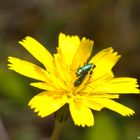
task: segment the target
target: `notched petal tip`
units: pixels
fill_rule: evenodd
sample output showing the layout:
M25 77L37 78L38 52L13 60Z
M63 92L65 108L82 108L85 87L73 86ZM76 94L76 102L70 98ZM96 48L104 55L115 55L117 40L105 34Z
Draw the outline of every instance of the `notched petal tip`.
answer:
M105 98L94 98L93 100L97 103L102 105L104 107L116 112L122 115L123 116L129 116L134 114L135 112L131 109L130 108L123 105L113 100Z
M94 45L94 41L89 39L85 37L84 36L81 40L81 42L90 44L92 47Z
M14 70L13 65L14 61L15 63L16 58L11 56L9 56L8 59L8 63L9 61L8 65L7 63L8 69L13 70Z
M66 37L66 35L65 34L61 32L60 34L59 32L59 37Z
M27 41L32 40L36 40L34 38L30 36L26 36L25 38L20 41L17 42L20 44L22 44L26 42Z
M54 93L55 92L45 91L39 94L34 97L29 101L28 106L30 106L31 109L34 109L34 112L38 112L38 116L39 116L43 117L48 116L53 113L60 109L65 103L66 105L66 100L68 100L63 98L63 97L54 96L53 97Z
M131 109L129 107L129 111L125 112L124 111L124 115L123 113L122 116L127 117L128 116L129 117L135 114L135 112Z
M68 42L66 43L70 42L69 43L72 41L79 42L80 40L78 36L76 35L72 35L72 36L64 34L65 33L60 33L59 36L59 46L61 46L61 44L65 42L65 43Z
M75 125L82 126L82 127L89 126L93 126L94 124L94 119L91 109L83 104L82 102L75 102L71 101L69 104L69 107L71 115Z
M35 39L29 36L25 37L22 41L19 41L19 45L20 44L33 56L41 63L42 63L49 72L50 73L54 74L55 72L55 68L54 59L50 52L39 42Z
M8 62L12 63L13 61L14 58L15 60L15 57L9 56L8 58Z
M121 57L121 55L118 55L118 52L115 52L112 47L111 47L104 49L99 52L94 56L92 57L89 63L95 63L97 67L102 67L106 70L112 69L112 68Z
M76 125L80 127L80 126L84 128L85 127L90 127L94 125L94 121L89 123L83 122L78 122L80 123L74 122L75 126Z

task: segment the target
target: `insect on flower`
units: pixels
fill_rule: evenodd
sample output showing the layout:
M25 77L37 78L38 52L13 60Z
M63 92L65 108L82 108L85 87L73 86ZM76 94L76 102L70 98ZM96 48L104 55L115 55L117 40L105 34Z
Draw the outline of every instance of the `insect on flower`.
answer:
M118 53L114 51L112 47L107 48L102 50L95 55L93 51L94 56L91 56L93 48L94 42L84 37L81 39L77 36L71 36L60 33L58 41L57 53L51 54L45 47L32 37L27 36L26 38L19 42L25 49L43 65L43 68L37 65L25 60L10 56L8 59L9 63L8 65L9 69L16 71L18 73L31 78L38 81L33 81L30 85L38 88L43 90L42 92L36 95L30 100L28 104L30 108L37 112L38 116L45 117L50 115L58 111L60 112L64 110L65 105L68 105L68 112L70 112L71 117L76 125L84 127L87 126L94 126L94 111L100 111L104 108L107 108L120 114L123 116L129 116L134 114L133 110L121 104L116 101L119 97L119 95L126 94L139 94L139 86L136 78L126 77L116 77L114 74L112 69L121 57Z
M93 70L94 67L95 69L95 65L92 63L88 64L86 64L83 66L78 68L76 72L76 74L78 78L74 83L74 85L75 87L80 85L85 78L88 73L90 74L88 75L91 75Z

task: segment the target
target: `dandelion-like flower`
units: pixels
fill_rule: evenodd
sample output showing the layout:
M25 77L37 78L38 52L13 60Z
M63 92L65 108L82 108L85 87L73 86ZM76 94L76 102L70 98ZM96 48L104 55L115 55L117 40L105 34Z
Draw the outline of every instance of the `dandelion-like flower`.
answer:
M68 104L70 113L75 125L82 126L94 126L94 121L93 110L99 111L103 108L107 108L116 112L124 116L129 116L135 113L133 110L113 100L119 98L119 94L139 93L137 81L135 78L125 77L116 77L115 79L112 69L121 56L110 47L101 51L94 56L90 59L91 54L93 47L93 41L88 39L84 37L80 40L78 36L67 36L60 32L58 45L56 54L51 55L48 50L44 47L37 41L31 37L27 36L24 40L19 42L22 46L30 52L40 63L44 65L44 69L30 62L13 57L9 57L9 69L13 70L25 76L38 80L38 82L31 83L31 85L40 89L45 90L39 94L35 96L30 100L29 105L39 116L44 117L49 115L55 112L59 109L66 104Z

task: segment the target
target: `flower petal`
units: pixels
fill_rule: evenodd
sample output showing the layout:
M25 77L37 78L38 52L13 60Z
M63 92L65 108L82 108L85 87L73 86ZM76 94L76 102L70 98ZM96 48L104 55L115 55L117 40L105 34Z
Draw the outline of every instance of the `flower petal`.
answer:
M119 113L124 116L129 116L134 114L134 111L131 109L123 105L121 105L121 104L114 101L110 99L104 98L92 98L93 101L103 106L104 107L105 107L118 113Z
M37 88L44 90L54 91L55 90L59 91L59 89L57 89L57 87L51 82L48 84L49 83L37 82L35 83L31 83L30 85Z
M106 91L106 93L117 93L121 94L122 92L122 94L129 93L140 93L138 88L139 86L137 83L137 79L133 78L125 77L122 77L118 78L114 78L111 80L103 84L99 87L101 91L102 90Z
M106 93L106 90L102 89L101 86L103 86L109 81L112 79L113 79L114 75L113 75L112 71L109 71L105 73L100 77L96 78L98 77L94 77L94 69L92 72L92 76L88 78L90 79L87 81L88 82L84 84L87 85L83 87L85 88L81 91L84 92L88 92L92 94L101 93L99 94L103 93Z
M94 63L96 67L95 68L93 71L94 71L93 75L91 76L95 78L94 79L98 78L104 75L105 75L106 72L111 71L111 70L116 63L119 59L121 56L116 53L118 52L113 52L113 50L110 46L109 48L103 50L96 54L89 62L90 63Z
M37 95L31 99L28 105L33 109L34 108L36 109L33 111L38 112L38 115L42 117L44 117L49 115L60 109L67 101L67 98L64 96L62 96L62 93L57 93L47 91L43 92Z
M98 103L91 99L98 98L99 96L99 98L103 97L101 98L107 98L112 99L116 98L114 99L119 98L119 95L115 94L98 94L100 93L96 94L89 93L89 95L88 96L83 98L83 103L90 108L97 111L99 111L105 106L102 106L102 105Z
M84 104L90 108L94 110L99 111L103 108L103 106L95 102L92 101L94 100L88 99L86 100L84 100Z
M72 101L69 103L69 107L72 118L75 124L76 125L80 126L81 125L82 127L89 126L93 126L94 124L94 120L93 115L89 107L88 107L81 102L83 101Z
M45 71L43 69L36 65L27 61L23 60L13 57L8 57L8 61L12 64L8 64L9 68L10 69L11 69L25 76L35 79L43 81L46 81L47 79L47 77Z
M114 66L121 56L116 53L118 52L113 52L113 48L112 47L108 47L110 48L104 49L95 55L89 62L89 63L93 63L98 66L99 65L104 66L105 69L106 67L110 69Z
M10 69L11 69L23 75L37 80L43 81L48 85L53 87L51 88L55 87L55 89L62 89L60 88L66 89L65 85L63 85L65 84L61 82L59 78L54 75L49 73L40 67L27 61L23 60L13 57L9 57L9 60L8 61L12 64L8 64L9 68Z
M59 47L56 49L58 49L58 53L62 58L64 64L69 67L72 63L73 59L78 48L80 43L80 40L78 36L70 36L72 37L68 36L64 35L66 34L60 33L59 38Z
M61 80L63 83L63 84L68 85L69 84L71 79L69 75L70 75L69 70L70 69L68 69L63 65L62 60L62 59L59 54L54 54L54 57L57 71L56 71L58 76Z
M80 43L79 48L78 48L73 60L73 62L71 68L74 70L81 66L83 66L86 62L87 64L87 61L89 58L92 52L93 46L94 41L93 43L93 41L85 38L82 38L81 42Z
M90 99L93 98L97 97L95 98L99 97L113 99L118 99L119 97L119 95L117 94L102 94L96 93L98 94L93 94L91 93L88 98Z
M52 56L46 48L37 41L31 37L27 36L24 40L19 42L22 46L26 49L39 61L45 66L46 70L50 72L50 73L54 73L54 67L55 69L54 60Z

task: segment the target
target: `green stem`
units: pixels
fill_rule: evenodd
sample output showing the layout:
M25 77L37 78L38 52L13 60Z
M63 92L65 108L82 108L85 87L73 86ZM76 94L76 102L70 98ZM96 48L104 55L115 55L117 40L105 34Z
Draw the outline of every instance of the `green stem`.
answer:
M53 132L50 140L59 140L59 136L60 136L63 125L63 123L60 123L56 121L55 124Z

